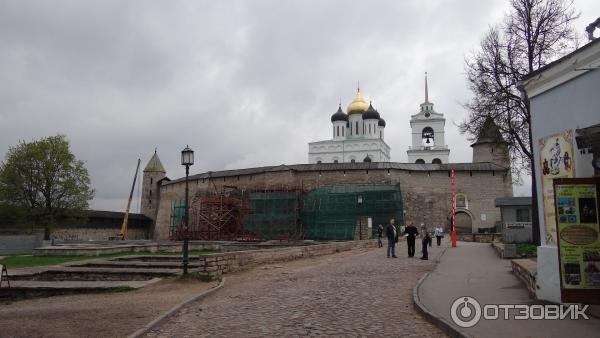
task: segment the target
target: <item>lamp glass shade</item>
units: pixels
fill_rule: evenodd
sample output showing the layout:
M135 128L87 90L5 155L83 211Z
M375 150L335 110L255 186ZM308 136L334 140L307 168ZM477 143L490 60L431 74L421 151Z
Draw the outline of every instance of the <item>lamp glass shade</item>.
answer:
M186 147L186 148L182 150L181 155L181 164L185 166L188 165L193 165L194 163L194 151L187 146Z

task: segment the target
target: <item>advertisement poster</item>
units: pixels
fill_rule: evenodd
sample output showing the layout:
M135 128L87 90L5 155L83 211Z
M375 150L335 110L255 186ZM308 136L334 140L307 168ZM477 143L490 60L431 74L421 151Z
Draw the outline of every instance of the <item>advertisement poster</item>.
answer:
M557 178L571 178L575 176L575 171L573 157L573 130L567 130L562 133L549 136L539 140L540 152L541 175L544 211L545 231L546 244L556 244L557 239L556 232L556 222L554 198L553 180Z
M558 224L557 228L559 237L559 259L563 289L600 289L600 229L598 219L597 185L594 183L590 184L580 183L566 183L562 180L555 184L557 220Z

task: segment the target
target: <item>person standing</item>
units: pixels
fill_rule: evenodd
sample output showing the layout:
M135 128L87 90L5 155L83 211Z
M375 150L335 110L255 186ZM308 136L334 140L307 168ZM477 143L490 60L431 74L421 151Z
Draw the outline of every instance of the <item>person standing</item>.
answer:
M429 246L432 240L430 235L428 232L426 227L422 227L422 256L420 259L424 260L428 260L428 244Z
M415 243L416 237L419 233L417 229L413 224L410 224L405 228L404 233L405 234L407 239L408 253L408 257L414 257L415 251Z
M441 225L438 225L435 229L434 235L435 235L437 242L437 243L438 248L441 244L441 239L443 238L444 234L443 229Z
M382 239L383 229L383 225L381 224L380 223L377 230L378 236L378 246L379 248L383 247Z
M398 258L395 254L395 246L397 235L397 231L395 225L395 219L391 218L389 222L386 227L386 236L388 240L387 257L389 258L391 253L391 258Z

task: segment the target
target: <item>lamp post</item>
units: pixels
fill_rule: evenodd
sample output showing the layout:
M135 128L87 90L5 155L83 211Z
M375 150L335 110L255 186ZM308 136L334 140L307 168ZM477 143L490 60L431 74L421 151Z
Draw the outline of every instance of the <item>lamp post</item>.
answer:
M185 219L184 228L183 257L183 273L186 274L188 273L189 254L188 250L189 244L189 205L188 201L189 199L188 180L189 172L189 168L194 162L194 151L187 146L181 151L181 164L185 166L186 170L185 185L185 208L184 221Z
M359 217L359 239L362 240L362 229L363 223L362 225L363 216ZM362 195L358 195L357 201L359 209L362 207L363 199ZM360 210L362 211L362 209ZM360 213L362 214L362 212Z

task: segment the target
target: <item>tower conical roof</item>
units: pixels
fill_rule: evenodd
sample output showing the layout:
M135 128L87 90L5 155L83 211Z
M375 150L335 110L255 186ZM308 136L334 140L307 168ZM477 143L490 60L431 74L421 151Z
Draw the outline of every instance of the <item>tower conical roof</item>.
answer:
M476 141L473 145L484 143L504 143L506 142L503 137L498 126L494 121L492 117L488 116L484 122L483 125L478 134Z
M166 173L166 171L163 166L157 154L157 153L156 149L155 152L151 159L150 159L148 163L143 171L146 172L161 172Z

